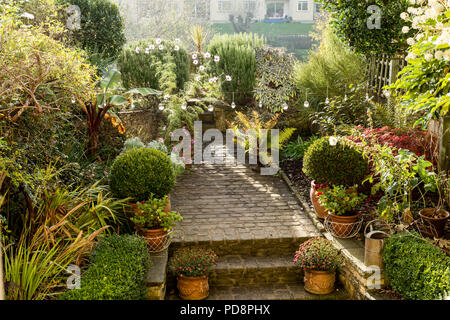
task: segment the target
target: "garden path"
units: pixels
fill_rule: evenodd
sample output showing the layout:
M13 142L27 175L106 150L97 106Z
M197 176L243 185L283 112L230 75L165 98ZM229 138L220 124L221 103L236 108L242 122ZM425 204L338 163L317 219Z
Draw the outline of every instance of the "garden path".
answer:
M298 203L285 182L279 176L264 176L245 165L213 165L212 164L195 165L187 172L180 176L172 193L172 208L182 214L184 220L176 226L170 254L178 247L188 245L196 245L212 248L219 256L219 264L210 276L211 293L209 299L320 299L308 293L303 288L301 276L293 264L292 259L299 244L312 237L319 236L319 233L303 208ZM175 299L175 279L168 278L168 299ZM339 290L322 298L333 299L345 297L345 292ZM225 155L229 158L233 156L223 147L215 151Z

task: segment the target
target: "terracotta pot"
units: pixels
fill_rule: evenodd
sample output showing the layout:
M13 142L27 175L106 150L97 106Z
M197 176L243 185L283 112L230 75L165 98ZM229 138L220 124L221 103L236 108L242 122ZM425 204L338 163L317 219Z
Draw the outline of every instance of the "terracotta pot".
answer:
M162 250L167 238L167 232L162 228L158 228L160 229L148 229L144 231L140 231L139 233L147 240L147 243L149 247L152 251L157 251Z
M166 205L165 212L170 212L171 210L171 196L169 193L168 198L168 203Z
M181 299L188 300L202 300L208 297L209 293L209 285L207 276L203 277L188 277L180 274L177 278L177 287L179 291L179 295Z
M436 213L436 208L426 208L419 211L419 214L423 221L425 226L432 227L431 229L430 236L439 238L443 236L445 231L445 226L450 214L448 211L441 209L437 212L443 216L439 218L435 218L431 217Z
M304 280L305 286L305 290L311 293L321 295L328 294L334 291L335 276L335 272L334 272L310 270L305 272Z
M360 216L360 212L356 215L350 216L340 216L332 214L329 214L332 222L333 231L337 237L346 237L352 233L355 224L358 220Z
M319 198L316 196L315 191L315 182L311 180L310 198L317 216L322 219L323 219L327 216L328 212L322 205L320 202Z

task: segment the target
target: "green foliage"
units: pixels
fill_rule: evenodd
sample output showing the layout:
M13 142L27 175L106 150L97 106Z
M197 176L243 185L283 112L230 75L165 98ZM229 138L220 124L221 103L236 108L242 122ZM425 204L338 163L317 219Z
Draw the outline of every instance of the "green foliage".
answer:
M371 98L366 97L366 87L362 85L358 85L356 86L350 85L347 92L344 96L337 96L329 99L329 104L324 103L323 108L312 116L313 123L319 125L322 134L332 134L338 130L344 130L358 125L367 126L369 118L367 115L367 109L373 105Z
M69 5L76 5L80 8L81 14L81 29L71 31L71 36L76 44L98 59L98 55L103 59L116 58L126 41L124 33L124 24L118 8L116 4L110 0L58 0L60 4Z
M315 141L308 149L304 156L303 169L306 175L312 179L314 179L316 184L352 186L356 184L360 184L368 173L368 163L363 157L360 151L347 145L339 139L336 145L330 145L330 137L324 137Z
M256 82L254 92L254 96L256 100L271 111L274 112L282 111L284 105L288 103L294 96L296 91L294 81L294 70L295 58L281 49L268 47L256 48L256 64L255 68L256 78Z
M61 42L57 41L46 35L48 30L41 26L25 28L21 26L16 14L6 14L5 19L0 25L0 46L2 50L0 57L0 83L2 83L2 93L0 97L0 116L12 121L16 120L24 113L33 111L35 115L58 109L70 110L73 106L73 100L89 101L95 91L95 69L87 63L83 55L80 51L67 48Z
M203 277L208 275L212 270L217 263L217 256L212 249L205 249L197 247L185 247L177 250L172 257L169 262L169 269L173 274L178 275L182 275L190 277Z
M162 228L166 231L172 230L177 221L181 221L182 219L181 215L174 211L170 211L170 212L166 210L170 200L165 195L162 199L155 198L152 193L147 201L137 202L137 208L140 210L134 212L134 216L129 219L135 224L136 228L140 231L144 231L148 229L155 229Z
M289 159L299 159L303 158L305 153L309 147L314 141L318 139L318 137L316 136L311 136L309 139L305 140L300 136L299 135L295 141L293 141L289 142L283 150L282 153L283 157Z
M178 43L170 41L158 39L146 39L131 43L124 48L118 59L118 66L122 73L123 84L126 88L135 87L148 87L157 89L169 94L173 93L184 88L185 83L189 77L189 58L185 49Z
M391 56L401 52L407 47L406 40L412 33L411 31L406 34L402 32L402 27L407 25L404 21L400 19L400 14L406 11L410 4L408 0L374 0L369 2L357 0L320 0L324 9L330 12L332 17L331 24L336 33L347 44L354 48L356 52L366 55L380 55L384 54ZM375 5L379 7L380 21L380 27L369 29L367 24L376 22L371 18L373 13L368 10L369 5Z
M102 238L97 245L93 254L91 257L89 266L85 273L81 275L81 288L67 291L60 298L65 300L144 300L146 296L146 290L147 288L145 283L147 272L150 267L150 258L147 247L146 241L142 238L131 235L121 235L114 234L110 236Z
M424 239L420 238L418 234L401 233L386 240L382 253L386 274L393 289L402 295L405 299L420 300L443 299L449 296L450 288L450 258L437 247L432 245Z
M345 46L333 32L329 24L318 24L318 33L317 40L321 42L319 46L315 51L311 51L309 58L306 62L297 63L294 70L296 87L299 92L298 96L300 105L303 105L307 95L311 108L317 109L321 108L328 95L329 98L339 96L344 97L348 90L348 87L352 84L356 85L365 82L364 74L366 69L366 63L364 58L359 55L355 54L352 50Z
M300 244L298 251L296 251L293 263L303 271L323 271L334 272L338 268L340 261L339 252L330 241L324 238L316 237Z
M363 194L358 195L356 188L350 190L345 187L336 185L321 189L317 190L317 195L319 198L321 203L324 207L329 213L341 216L347 214L351 214L353 209L354 209L358 206L368 197Z
M244 105L248 103L251 99L256 80L255 70L256 66L255 49L262 47L264 40L257 35L249 34L236 34L232 35L216 35L211 41L208 47L208 51L214 56L220 57L220 62L211 65L211 71L217 75L230 75L233 80L222 82L221 89L227 101L232 103L233 97L232 92L235 92L234 99L237 104Z
M111 173L109 179L111 189L118 198L132 197L135 201L142 201L148 199L153 192L156 197L160 198L169 194L173 187L175 182L173 167L171 162L168 156L162 152L157 150L144 148L130 150L118 156L111 167Z
M450 105L450 87L448 83L450 78L449 67L450 48L448 30L450 23L448 18L450 15L450 5L443 3L435 2L441 9L435 18L427 14L432 6L431 1L427 7L424 7L425 13L411 17L413 21L424 21L417 28L419 32L413 40L414 44L409 47L407 57L408 65L398 74L398 80L392 85L386 88L394 89L401 102L400 106L406 111L416 113L420 118L416 123L425 127L430 119L438 119L443 116L447 115Z

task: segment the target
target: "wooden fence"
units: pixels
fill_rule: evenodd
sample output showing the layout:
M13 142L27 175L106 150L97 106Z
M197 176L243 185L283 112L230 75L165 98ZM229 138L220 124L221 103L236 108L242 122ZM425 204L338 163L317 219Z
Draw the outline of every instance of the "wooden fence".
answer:
M379 97L383 97L383 87L390 84L394 83L397 79L397 74L405 67L407 63L404 57L400 57L390 58L386 56L380 57L372 57L369 64L368 70L369 88L373 93Z

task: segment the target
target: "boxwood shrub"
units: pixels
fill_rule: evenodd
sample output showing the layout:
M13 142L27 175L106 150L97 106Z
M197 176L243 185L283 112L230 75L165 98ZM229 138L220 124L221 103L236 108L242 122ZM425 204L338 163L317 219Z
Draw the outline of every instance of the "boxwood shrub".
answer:
M315 180L315 183L320 184L352 186L356 184L361 184L363 180L368 173L368 162L358 150L346 145L340 141L334 146L330 145L329 137L322 137L314 142L305 153L303 165L303 170L308 177Z
M88 269L81 275L81 288L77 289L69 290L62 294L61 299L66 300L136 300L145 299L146 295L146 286L145 281L147 273L150 267L150 257L148 251L146 242L143 238L132 235L122 235L115 234L103 237L96 246L92 256L91 256Z
M437 247L432 245L417 234L404 232L387 239L382 253L386 274L393 289L407 299L421 300L438 299L450 295L450 258Z
M169 157L164 153L158 150L147 148L130 149L116 158L111 167L111 173L109 179L109 184L114 195L119 198L125 198L130 197L137 201L143 201L148 199L151 193L160 198L170 193L175 183L175 176L172 163Z

